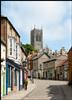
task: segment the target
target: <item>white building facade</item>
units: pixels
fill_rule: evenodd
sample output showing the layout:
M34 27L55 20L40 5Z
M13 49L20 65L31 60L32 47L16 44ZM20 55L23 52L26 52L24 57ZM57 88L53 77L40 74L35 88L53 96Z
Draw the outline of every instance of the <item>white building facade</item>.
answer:
M1 96L7 95L6 94L6 47L1 41L1 60L2 58L1 67Z

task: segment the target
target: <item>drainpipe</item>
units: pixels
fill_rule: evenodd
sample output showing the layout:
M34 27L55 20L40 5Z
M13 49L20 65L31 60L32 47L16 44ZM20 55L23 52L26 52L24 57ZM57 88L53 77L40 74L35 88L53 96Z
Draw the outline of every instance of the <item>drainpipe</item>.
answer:
M8 94L8 90L7 92L8 86L8 64L6 64L6 95Z

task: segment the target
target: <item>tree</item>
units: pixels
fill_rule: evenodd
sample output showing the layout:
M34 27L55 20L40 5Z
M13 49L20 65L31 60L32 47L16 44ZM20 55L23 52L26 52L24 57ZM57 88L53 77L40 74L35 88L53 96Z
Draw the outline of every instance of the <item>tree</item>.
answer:
M32 51L36 51L35 52L37 51L35 48L34 49L32 45L28 44L22 44L23 49L24 48L27 55L30 53L32 53Z

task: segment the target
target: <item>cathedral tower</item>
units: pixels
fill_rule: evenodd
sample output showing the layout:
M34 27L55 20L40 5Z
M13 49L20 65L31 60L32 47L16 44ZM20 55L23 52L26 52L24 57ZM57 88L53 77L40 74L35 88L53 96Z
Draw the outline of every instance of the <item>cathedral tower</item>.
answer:
M33 30L31 30L31 44L35 49L39 50L43 48L43 33L42 29L36 29L35 26Z

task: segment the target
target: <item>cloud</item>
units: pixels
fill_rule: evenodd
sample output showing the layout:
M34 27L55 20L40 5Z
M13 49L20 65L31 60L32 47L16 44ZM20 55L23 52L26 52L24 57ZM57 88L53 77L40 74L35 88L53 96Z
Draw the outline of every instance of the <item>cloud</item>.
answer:
M7 16L14 26L18 32L21 36L21 41L26 43L26 42L30 43L30 32L32 28L33 28L35 24L37 28L41 28L42 27L43 29L43 31L44 35L43 33L44 44L45 46L45 43L51 44L51 42L60 41L60 42L64 41L63 42L67 40L68 44L70 43L71 39L71 4L72 2L68 1L70 2L56 1L28 1L2 1L1 9L2 7L1 12L2 14ZM65 43L62 44L66 45Z

